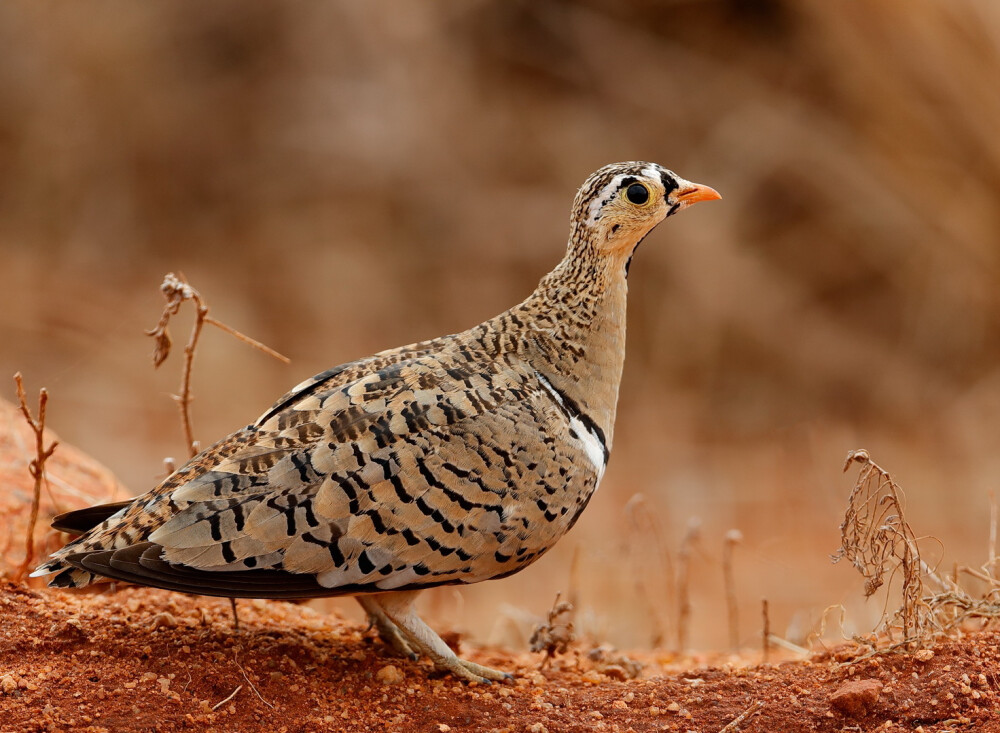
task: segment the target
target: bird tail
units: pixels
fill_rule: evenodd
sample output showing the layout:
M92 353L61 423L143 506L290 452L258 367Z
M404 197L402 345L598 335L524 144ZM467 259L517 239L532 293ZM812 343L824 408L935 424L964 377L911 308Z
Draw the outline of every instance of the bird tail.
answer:
M94 573L74 566L64 560L67 556L80 549L79 545L86 539L85 535L93 530L99 530L105 522L126 509L133 502L129 501L100 505L61 514L54 518L51 525L54 529L72 534L82 535L53 554L51 558L33 571L29 577L40 577L56 574L48 583L49 587L82 588L100 579Z

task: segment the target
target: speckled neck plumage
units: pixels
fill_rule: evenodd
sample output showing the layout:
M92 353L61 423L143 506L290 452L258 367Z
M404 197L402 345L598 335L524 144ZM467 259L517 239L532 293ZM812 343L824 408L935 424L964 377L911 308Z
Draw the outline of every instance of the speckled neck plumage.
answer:
M484 332L499 331L509 335L511 347L549 380L557 390L572 400L600 429L607 449L612 446L616 407L625 354L627 284L623 262L618 258L598 258L590 241L571 240L566 256L555 269L543 278L538 287L526 300L481 326Z

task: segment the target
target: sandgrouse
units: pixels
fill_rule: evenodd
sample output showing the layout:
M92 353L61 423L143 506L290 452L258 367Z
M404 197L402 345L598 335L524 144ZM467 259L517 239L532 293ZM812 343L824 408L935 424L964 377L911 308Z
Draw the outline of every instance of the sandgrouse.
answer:
M52 526L82 535L59 550L32 575L53 575L51 587L81 587L102 579L115 579L189 593L218 596L287 599L355 594L386 642L406 655L426 654L437 667L468 681L501 680L506 674L461 659L415 614L413 602L420 589L438 585L472 583L512 575L535 561L575 524L602 478L612 444L617 398L624 359L627 274L636 245L663 219L696 202L721 198L713 189L687 181L654 163L627 162L603 167L588 178L574 200L567 254L527 299L503 313L464 332L397 348L330 369L296 386L254 422L204 450L146 494L126 502L89 508L57 517Z

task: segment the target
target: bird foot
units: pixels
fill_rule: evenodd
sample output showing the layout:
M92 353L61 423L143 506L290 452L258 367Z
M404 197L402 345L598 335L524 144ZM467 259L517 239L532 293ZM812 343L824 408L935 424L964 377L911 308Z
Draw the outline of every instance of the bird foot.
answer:
M455 656L455 657L435 660L435 667L440 671L449 673L461 680L489 685L494 681L504 681L513 679L513 675L465 660Z

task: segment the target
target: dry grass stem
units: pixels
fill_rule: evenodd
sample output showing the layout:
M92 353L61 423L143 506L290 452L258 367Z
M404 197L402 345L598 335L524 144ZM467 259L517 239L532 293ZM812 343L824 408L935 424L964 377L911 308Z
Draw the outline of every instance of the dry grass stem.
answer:
M767 599L762 599L762 650L763 662L766 663L769 661L771 636L770 630L769 603Z
M262 702L270 708L274 710L275 706L264 698L250 679L246 671L240 664L234 653L234 662L240 671L248 685L249 685L251 689Z
M666 639L669 620L670 599L674 598L676 585L671 557L664 541L658 517L643 494L636 493L626 503L624 510L631 529L627 534L627 545L637 596L645 607L653 630L650 645L654 648L662 646Z
M737 652L739 648L739 629L738 606L734 580L733 563L733 554L735 545L741 542L744 536L738 529L731 529L726 533L723 543L722 564L725 594L726 597L730 651Z
M216 710L234 698L242 688L244 686L238 685L231 694L216 704L211 708L212 712Z
M545 655L538 669L544 669L550 660L557 654L565 654L576 638L572 617L573 607L570 603L560 600L561 594L557 593L552 607L547 614L547 620L535 628L530 639L530 651L535 652L544 651Z
M192 457L198 453L198 445L194 438L190 413L192 368L197 346L203 327L207 323L217 327L244 342L286 363L288 359L274 350L209 316L209 307L198 291L182 278L168 272L160 288L167 302L157 325L146 333L155 339L153 358L154 367L159 367L169 355L172 345L169 329L170 319L178 313L183 301L191 300L196 308L196 316L188 342L183 350L185 355L180 393L173 398L178 402L187 449Z
M740 726L747 720L758 713L763 709L764 705L763 701L755 701L752 705L721 729L718 733L734 733L740 730Z
M25 537L25 556L14 577L15 582L20 582L34 560L34 532L41 496L41 490L45 474L45 462L53 453L58 443L54 441L46 448L44 444L44 432L48 394L45 388L39 390L38 418L33 417L28 406L21 373L17 372L14 377L20 410L35 435L35 457L29 464L29 471L34 481L32 504Z
M998 508L995 494L992 490L989 494L990 514L990 522L988 548L988 557L987 562L983 569L989 574L994 574L997 557L996 553L997 539L998 515Z
M687 648L689 637L689 624L691 611L690 594L690 570L691 556L694 548L700 538L701 528L700 518L693 518L689 520L685 534L682 540L678 554L677 603L678 611L677 634L677 651L682 652Z

